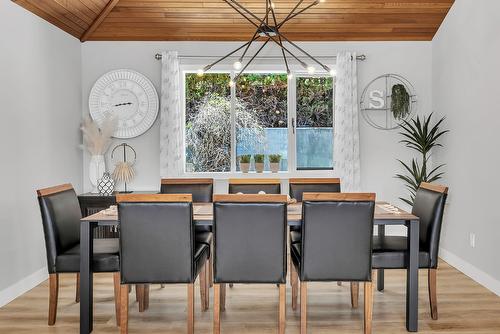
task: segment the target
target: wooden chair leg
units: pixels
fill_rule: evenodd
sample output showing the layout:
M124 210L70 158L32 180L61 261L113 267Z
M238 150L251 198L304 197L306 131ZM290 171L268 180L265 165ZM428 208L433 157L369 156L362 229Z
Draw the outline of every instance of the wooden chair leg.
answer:
M80 299L80 273L77 273L76 276L76 287L75 302L78 303L79 303Z
M221 306L220 302L221 296L221 285L216 283L214 283L214 289L213 320L213 334L220 334L220 318Z
M120 326L120 306L121 302L120 297L121 292L120 277L120 272L117 272L113 273L114 288L115 306L115 310L116 322L117 326Z
M438 319L437 295L437 269L429 269L428 272L428 285L429 299L430 305L431 317L434 321Z
M193 334L194 332L194 298L195 300L194 293L194 283L191 283L187 285L187 332L189 334Z
M298 289L298 274L294 265L292 264L291 263L290 269L291 273L291 277L290 282L291 280L292 294L292 309L295 310L297 309L297 305Z
M161 289L165 288L165 284L161 284L160 287Z
M307 334L307 283L301 280L300 285L300 333L303 334Z
M352 308L358 308L359 300L359 283L357 282L352 282L350 283L351 293L351 304Z
M150 284L145 284L144 287L144 310L150 309L149 308Z
M278 333L281 334L285 334L286 322L286 284L280 284L279 287L279 318Z
M129 289L128 285L124 284L120 286L120 333L123 334L127 334L128 332L128 319L129 297Z
M145 293L144 295L145 285L143 284L136 284L136 300L138 301L139 305L139 312L144 312L145 310L145 304L144 306L145 298Z
M337 286L342 286L342 282L341 281L337 281Z
M373 299L373 286L372 282L365 282L364 285L364 334L371 334L372 332L372 321Z
M206 276L207 277L206 282L205 289L206 287L206 297L205 302L206 300L205 309L206 310L208 310L210 305L210 277L211 273L210 268L210 263L208 260L205 266Z
M234 284L233 283L229 283L229 288L233 288Z
M208 262L206 262L203 267L199 275L200 295L200 299L201 309L203 312L207 310L207 300L206 302L207 296L207 270Z
M220 284L221 295L220 299L220 305L221 312L225 312L226 308L226 284Z
M55 324L57 315L58 293L59 291L59 277L57 273L54 273L49 275L49 307L48 324L49 326L53 326Z

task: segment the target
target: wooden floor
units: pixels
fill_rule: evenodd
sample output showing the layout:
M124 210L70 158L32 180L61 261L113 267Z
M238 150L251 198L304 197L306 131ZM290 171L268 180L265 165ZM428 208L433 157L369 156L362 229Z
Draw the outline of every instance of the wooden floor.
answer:
M500 298L445 263L441 261L438 277L438 292L439 320L434 321L430 318L425 271L421 271L420 282L420 315L419 328L421 333L500 333ZM47 281L0 309L0 333L78 333L79 305L74 302L75 275L62 275L58 318L55 327L47 327ZM222 333L276 333L278 312L278 287L271 285L235 285L234 289L228 289L226 312L222 314ZM362 297L358 309L351 309L348 283L338 287L335 283L309 284L308 325L309 333L362 333ZM186 287L177 285L168 285L163 289L156 285L151 288L150 309L143 313L138 313L137 304L131 293L129 333L185 333L186 301ZM375 292L373 316L374 320L373 333L405 333L405 272L398 270L386 272L386 289L384 293ZM95 278L95 318L94 333L118 333L114 318L112 275L100 274ZM196 289L195 333L211 333L212 319L212 310L202 313L199 304L199 290ZM299 333L299 311L291 311L290 300L291 289L287 286L287 333ZM213 301L213 288L210 292Z

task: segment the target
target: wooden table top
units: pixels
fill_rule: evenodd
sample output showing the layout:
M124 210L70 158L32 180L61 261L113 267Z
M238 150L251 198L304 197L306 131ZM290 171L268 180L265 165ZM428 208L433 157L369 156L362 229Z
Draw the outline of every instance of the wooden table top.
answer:
M374 219L381 221L401 221L418 220L419 218L412 214L405 211L386 202L377 202L375 208ZM213 203L193 203L193 219L196 221L209 221L213 220ZM110 212L103 210L81 219L81 221L102 222L118 222L118 216L116 211ZM302 203L288 204L288 221L300 221L302 217Z

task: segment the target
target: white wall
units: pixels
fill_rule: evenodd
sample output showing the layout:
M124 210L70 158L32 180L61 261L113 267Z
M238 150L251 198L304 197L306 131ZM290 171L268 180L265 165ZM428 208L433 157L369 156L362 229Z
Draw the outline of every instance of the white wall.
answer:
M92 86L98 77L109 70L121 68L129 68L139 71L151 79L160 92L160 62L154 59L155 53L165 50L175 50L184 55L223 55L242 43L150 42L87 42L82 45L82 76L83 112L88 115L88 97ZM413 83L419 96L419 110L424 113L431 113L431 42L388 42L368 43L300 43L314 55L334 55L341 50L353 50L367 55L368 61L359 63L359 82L360 92L369 81L379 75L386 73L397 73L406 77ZM396 131L380 131L369 126L364 120L360 118L362 178L363 189L376 192L379 199L394 201L401 195L401 183L392 177L400 170L396 158L407 159L410 153L398 143L400 137ZM131 185L131 189L140 190L159 189L159 127L158 119L151 129L140 137L126 141L136 149L138 155L137 176ZM88 179L87 168L89 157L85 153L84 160L84 190L91 189ZM225 191L224 182L220 182L215 191Z
M71 181L77 190L81 190L82 170L82 156L79 147L80 137L78 128L81 117L81 65L80 42L69 35L8 0L0 0L0 116L0 150L1 154L0 175L2 190L0 194L0 247L0 306L37 284L47 276L45 249L42 227L35 189Z
M449 203L442 236L442 255L458 268L500 295L500 261L498 260L500 235L500 212L497 208L499 198L500 180L498 176L500 163L499 144L500 109L498 105L500 69L499 61L500 57L500 0L483 0L479 1L457 0L445 20L433 41L433 109L439 114L447 117L446 125L451 131L443 142L445 148L436 153L436 161L448 164L445 182L450 185ZM469 233L476 233L476 248L469 247Z

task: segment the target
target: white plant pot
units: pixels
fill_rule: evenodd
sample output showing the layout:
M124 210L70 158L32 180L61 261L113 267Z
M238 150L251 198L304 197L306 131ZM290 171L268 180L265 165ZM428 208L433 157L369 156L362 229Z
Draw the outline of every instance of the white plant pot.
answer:
M262 173L264 170L264 163L255 163L255 168L257 173Z
M280 167L280 163L279 162L277 163L270 163L270 168L272 172L273 173L277 173L279 171Z
M250 167L250 163L241 163L240 161L240 170L244 173L248 173Z
M98 182L102 177L106 169L105 168L105 160L103 155L93 155L90 160L89 167L89 178L93 188L91 193L98 193L97 186Z

